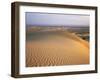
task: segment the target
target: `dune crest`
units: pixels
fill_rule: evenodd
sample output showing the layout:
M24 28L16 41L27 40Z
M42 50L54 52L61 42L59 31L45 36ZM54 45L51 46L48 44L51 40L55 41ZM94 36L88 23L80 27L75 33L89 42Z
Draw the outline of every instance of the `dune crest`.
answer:
M40 37L39 35L38 37L38 33L35 33L36 39L32 38L34 39L30 41L27 40L26 43L26 67L33 67L40 66L38 67L45 66L53 66L70 65L74 65L85 64L89 64L89 43L87 41L83 40L79 37L76 35L69 32L61 31L56 31L52 32L53 31L49 32L39 32ZM32 37L34 37L33 35Z

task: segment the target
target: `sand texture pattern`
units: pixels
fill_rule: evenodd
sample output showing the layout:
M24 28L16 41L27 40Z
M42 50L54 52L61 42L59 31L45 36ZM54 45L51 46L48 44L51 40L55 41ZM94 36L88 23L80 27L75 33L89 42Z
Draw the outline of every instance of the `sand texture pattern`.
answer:
M53 66L70 65L74 65L85 64L89 64L89 43L86 41L82 39L76 35L69 32L61 31L47 31L49 32L43 31L44 32L40 31L38 31L40 32L35 32L27 33L26 40L27 38L26 43L26 67L34 67L49 66Z

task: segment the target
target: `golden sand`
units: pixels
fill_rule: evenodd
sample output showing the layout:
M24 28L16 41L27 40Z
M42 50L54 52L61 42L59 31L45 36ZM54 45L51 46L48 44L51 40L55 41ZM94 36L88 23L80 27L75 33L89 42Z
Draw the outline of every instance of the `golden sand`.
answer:
M89 43L87 41L83 40L79 37L74 34L72 34L68 32L65 32L61 33L61 35L54 35L56 34L49 36L51 35L47 35L47 38L43 39L44 40L27 41L26 44L26 67L32 67L41 66L39 67L44 66L54 66L69 65L74 65L85 64L89 64Z

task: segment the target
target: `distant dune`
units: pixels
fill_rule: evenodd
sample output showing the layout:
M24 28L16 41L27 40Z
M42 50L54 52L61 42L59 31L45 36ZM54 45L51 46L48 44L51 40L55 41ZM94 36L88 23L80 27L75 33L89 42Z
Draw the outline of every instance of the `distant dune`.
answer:
M26 49L26 67L46 66L53 66L70 65L74 65L85 64L89 64L89 43L86 41L82 39L76 35L69 32L63 31L51 31L47 32L46 31L42 32L32 32L34 33L30 32L32 33L27 32Z

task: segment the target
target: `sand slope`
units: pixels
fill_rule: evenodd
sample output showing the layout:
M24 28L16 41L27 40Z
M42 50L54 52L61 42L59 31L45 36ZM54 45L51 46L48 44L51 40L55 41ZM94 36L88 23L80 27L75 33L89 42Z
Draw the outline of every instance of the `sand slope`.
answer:
M26 66L28 67L45 66L53 66L66 65L70 65L85 64L89 64L89 43L87 41L83 40L79 37L74 34L68 33L70 32L58 31L51 32L53 31L49 32L39 32L39 37L38 34L36 34L30 37L34 38L30 40L27 40L26 45Z

